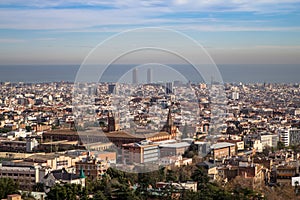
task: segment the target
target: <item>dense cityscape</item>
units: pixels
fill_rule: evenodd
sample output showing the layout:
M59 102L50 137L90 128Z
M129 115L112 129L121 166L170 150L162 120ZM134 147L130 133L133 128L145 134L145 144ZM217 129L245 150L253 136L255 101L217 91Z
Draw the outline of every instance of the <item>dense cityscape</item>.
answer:
M300 199L300 15L300 0L166 0L0 0L0 200L295 200Z
M222 119L217 126L213 125L213 99L210 92L215 84L173 82L157 83L138 84L134 79L133 84L119 83L82 83L80 87L92 99L88 114L84 111L79 113L72 103L74 84L67 82L39 83L1 83L0 144L1 165L0 170L1 198L18 198L18 194L24 199L185 199L296 199L300 180L299 171L300 147L300 89L299 84L271 84L267 83L245 84L241 83L235 84L225 83L222 88L226 99L223 109Z

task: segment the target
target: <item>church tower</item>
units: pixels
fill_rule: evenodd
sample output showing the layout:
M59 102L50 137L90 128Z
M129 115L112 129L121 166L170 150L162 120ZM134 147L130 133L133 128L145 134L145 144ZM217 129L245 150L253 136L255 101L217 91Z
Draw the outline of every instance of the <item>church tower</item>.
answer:
M168 132L171 136L172 139L176 139L177 135L177 128L174 124L172 114L171 112L172 108L170 105L167 118L167 122L166 123L162 129L162 131Z
M119 116L118 114L114 114L111 110L109 113L108 111L107 122L107 132L118 131L119 129Z

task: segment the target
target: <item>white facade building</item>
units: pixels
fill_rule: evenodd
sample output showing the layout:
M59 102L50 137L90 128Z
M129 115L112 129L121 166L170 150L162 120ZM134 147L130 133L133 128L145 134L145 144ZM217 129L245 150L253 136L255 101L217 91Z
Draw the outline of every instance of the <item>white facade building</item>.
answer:
M295 145L300 144L300 129L296 128L288 128L290 129L281 130L280 133L280 141L284 143L285 146Z
M285 129L284 130L280 130L279 132L280 136L280 141L284 143L285 146L289 146L290 144L289 131Z

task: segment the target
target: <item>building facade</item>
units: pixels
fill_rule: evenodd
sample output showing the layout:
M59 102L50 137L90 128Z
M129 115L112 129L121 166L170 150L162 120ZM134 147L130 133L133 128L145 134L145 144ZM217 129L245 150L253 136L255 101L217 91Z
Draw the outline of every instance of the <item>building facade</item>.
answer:
M5 162L1 164L0 165L0 177L7 177L12 179L17 183L19 184L20 189L25 190L32 190L33 186L37 183L40 182L41 178L45 175L45 170L43 170L40 166L36 165L22 163L22 164L17 163L13 162Z
M235 144L225 142L222 142L214 144L210 147L212 150L214 160L215 159L225 158L226 157L236 155L236 148Z
M122 162L127 164L138 163L146 163L158 161L159 155L159 151L158 144L152 144L151 142L145 141L143 141L139 143L134 143L126 144L122 145Z

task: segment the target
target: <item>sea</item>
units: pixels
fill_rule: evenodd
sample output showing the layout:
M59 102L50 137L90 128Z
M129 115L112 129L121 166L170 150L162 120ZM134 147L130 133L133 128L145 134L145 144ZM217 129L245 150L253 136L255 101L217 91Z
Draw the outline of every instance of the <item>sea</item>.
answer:
M300 64L259 64L219 64L217 67L225 83L300 83ZM33 83L56 82L75 82L80 65L0 65L0 82L18 82ZM127 73L134 65L125 64L123 65L119 65L106 70L100 81L107 82L117 82L122 75ZM196 74L195 70L190 67L182 65L173 65L176 67L181 69L186 75L191 82L203 82L201 75L194 75ZM154 72L151 78L154 79L164 73L158 73L157 76ZM168 75L163 77L160 77L167 79ZM146 70L143 74L147 74Z

